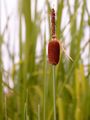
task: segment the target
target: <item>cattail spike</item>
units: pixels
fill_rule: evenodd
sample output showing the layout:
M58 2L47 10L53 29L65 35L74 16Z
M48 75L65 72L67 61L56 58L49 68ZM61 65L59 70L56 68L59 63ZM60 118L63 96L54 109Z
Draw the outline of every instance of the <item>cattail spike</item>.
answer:
M57 65L59 61L60 51L60 44L57 38L56 37L55 24L55 12L54 7L51 12L51 24L52 36L52 40L49 42L48 47L48 57L49 63L53 65Z
M52 38L55 38L56 37L55 26L55 12L54 8L52 8L51 15L51 25L52 29L51 27L52 33Z

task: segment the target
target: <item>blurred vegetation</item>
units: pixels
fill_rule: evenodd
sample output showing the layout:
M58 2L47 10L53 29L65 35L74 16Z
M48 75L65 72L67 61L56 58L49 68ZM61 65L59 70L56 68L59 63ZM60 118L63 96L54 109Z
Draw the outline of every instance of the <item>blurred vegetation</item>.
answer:
M48 63L46 49L47 42L46 37L46 31L42 34L41 24L46 18L42 18L41 16L44 9L40 11L37 10L37 0L35 0L35 5L33 13L35 16L32 21L31 10L32 12L31 0L18 0L19 26L19 59L18 63L15 63L15 54L10 54L9 50L8 54L10 57L10 61L12 64L11 71L5 71L3 63L3 54L2 47L4 43L5 45L4 38L4 34L1 34L1 20L0 23L0 120L36 120L40 118L42 120L54 120L53 113L53 108L52 77L53 75L52 70L52 66ZM56 107L57 115L57 120L90 120L90 63L90 35L88 39L85 43L81 48L81 43L83 42L85 35L85 28L87 25L90 34L90 19L90 14L87 8L86 0L78 1L80 0L75 0L74 6L70 6L69 0L58 0L57 4L56 23L56 33L58 38L64 43L67 36L65 38L64 32L69 25L68 35L70 33L70 40L68 46L66 46L70 51L70 55L74 61L67 60L62 52L60 57L60 61L55 70L56 84L56 101L57 109ZM44 2L47 7L47 11L45 11L45 17L47 16L49 31L50 31L50 17L51 3L47 0ZM67 25L62 28L62 23L63 23L62 19L64 12L63 12L66 7L67 9L67 13L69 21ZM37 41L40 34L42 40L41 45L41 51L40 56L37 56L36 51ZM87 46L89 51L86 51L88 55L86 59L89 63L85 65L81 56L85 50ZM22 22L24 18L25 24L25 40L23 43L22 36ZM11 78L14 84L14 88L11 88L8 82ZM79 13L81 19L77 28L78 15ZM5 32L9 31L8 30L8 20L7 25ZM4 90L5 86L8 90L5 94ZM87 22L85 18L86 13L88 17ZM73 12L71 11L71 7L73 7ZM3 79L6 74L6 80ZM0 17L1 15L1 7L0 9ZM81 9L80 13L77 12ZM7 46L7 52L9 47ZM50 38L50 32L49 36Z

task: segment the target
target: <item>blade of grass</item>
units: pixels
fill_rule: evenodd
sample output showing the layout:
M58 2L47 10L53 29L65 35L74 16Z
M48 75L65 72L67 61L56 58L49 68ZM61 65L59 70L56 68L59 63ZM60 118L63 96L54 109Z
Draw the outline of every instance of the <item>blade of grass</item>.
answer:
M58 98L57 101L57 105L59 117L59 120L64 120L64 104L62 98Z

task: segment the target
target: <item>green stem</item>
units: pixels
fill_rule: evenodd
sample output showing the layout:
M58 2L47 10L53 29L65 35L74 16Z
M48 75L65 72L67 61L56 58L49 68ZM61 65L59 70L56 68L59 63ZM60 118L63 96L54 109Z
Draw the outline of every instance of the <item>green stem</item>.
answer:
M54 120L56 120L56 87L55 74L55 66L53 66L53 97L54 109Z
M44 78L44 120L46 120L46 81L45 83L46 80Z
M5 96L5 120L8 120L7 113L7 106L6 95Z
M47 27L46 22L46 18L45 21L45 28L44 41L44 116L43 114L44 119L42 120L46 120L46 116L47 118L46 113L46 104L47 90L47 81L46 76L47 78L46 68L47 64L46 63L46 25ZM46 11L46 10L45 9L45 11Z
M24 110L24 120L27 120L27 103L25 101Z
M40 104L38 104L38 120L40 120Z
M47 87L46 74L46 63L45 61L44 72L44 117L43 115L44 119L45 120L46 120L46 103L47 91ZM46 57L46 56L45 55L45 57ZM46 59L45 60L46 62Z
M29 119L28 112L28 88L27 90L26 99L24 109L24 120L28 120Z

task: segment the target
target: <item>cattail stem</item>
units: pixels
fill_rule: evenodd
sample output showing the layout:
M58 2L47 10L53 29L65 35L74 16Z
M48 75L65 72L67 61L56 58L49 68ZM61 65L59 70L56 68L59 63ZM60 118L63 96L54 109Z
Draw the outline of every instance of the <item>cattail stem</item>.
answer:
M53 64L52 68L53 66L53 98L54 110L54 120L56 120L56 87L55 74L55 66Z

